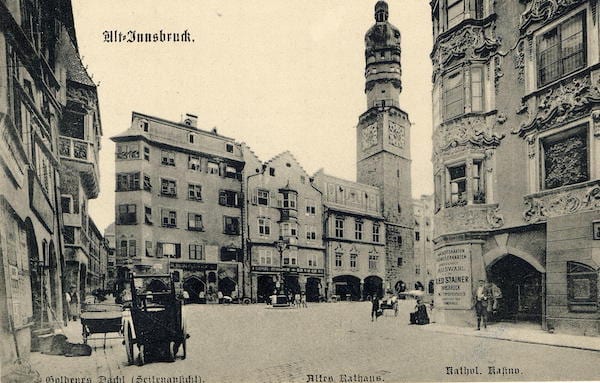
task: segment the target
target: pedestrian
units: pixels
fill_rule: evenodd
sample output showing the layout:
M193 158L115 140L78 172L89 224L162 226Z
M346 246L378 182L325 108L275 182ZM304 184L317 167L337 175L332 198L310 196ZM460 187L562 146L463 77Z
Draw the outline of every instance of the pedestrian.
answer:
M218 303L221 304L223 303L223 297L224 297L223 293L219 290L217 293L217 295Z
M307 305L306 296L305 292L301 292L301 295L300 299L301 305L303 308L307 308Z
M477 319L477 330L479 331L481 326L481 322L483 322L483 327L487 329L487 310L489 302L492 296L490 289L486 285L484 280L479 280L479 284L476 290L474 295L475 299L475 308Z
M69 293L65 291L65 298L66 306L65 304L66 310L66 319L65 326L69 323L67 323L70 319L71 321L70 307L71 297Z
M69 312L73 321L76 321L79 315L79 295L76 289L76 285L71 285L71 290L69 294L70 295Z
M374 295L371 300L372 305L371 314L371 319L372 321L376 321L378 316L379 316L380 304L377 295Z
M301 297L300 293L296 293L294 297L294 301L297 309L301 307Z

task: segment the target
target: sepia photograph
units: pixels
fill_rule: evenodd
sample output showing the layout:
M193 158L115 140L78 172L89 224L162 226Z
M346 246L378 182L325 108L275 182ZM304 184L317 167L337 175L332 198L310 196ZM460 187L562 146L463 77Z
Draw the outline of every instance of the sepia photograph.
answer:
M600 17L595 0L0 0L0 383L296 383L600 381Z

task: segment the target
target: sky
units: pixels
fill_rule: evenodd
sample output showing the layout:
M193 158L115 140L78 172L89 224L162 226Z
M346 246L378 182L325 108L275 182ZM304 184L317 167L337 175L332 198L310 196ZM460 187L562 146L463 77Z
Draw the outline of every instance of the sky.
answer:
M216 126L218 133L248 144L263 162L289 149L310 175L323 167L328 174L352 180L356 179L356 127L359 115L366 111L366 97L364 93L364 34L374 23L373 0L72 0L78 44L82 60L98 86L103 135L100 156L101 190L98 198L90 202L90 213L101 231L114 220L114 199L115 181L114 144L109 138L129 128L132 110L178 122L186 112L198 115L198 128L209 130ZM431 156L431 21L428 0L388 0L390 22L400 29L402 36L402 92L399 103L411 119L412 189L414 197L433 192ZM147 32L189 32L194 41L189 43L106 43L102 33L109 30Z

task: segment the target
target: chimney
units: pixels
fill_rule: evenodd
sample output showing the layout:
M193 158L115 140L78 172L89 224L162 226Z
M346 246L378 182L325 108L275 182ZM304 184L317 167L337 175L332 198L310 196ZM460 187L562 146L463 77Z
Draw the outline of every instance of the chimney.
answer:
M197 128L197 124L198 116L186 112L185 117L182 118L182 122L181 123L185 125L190 127Z

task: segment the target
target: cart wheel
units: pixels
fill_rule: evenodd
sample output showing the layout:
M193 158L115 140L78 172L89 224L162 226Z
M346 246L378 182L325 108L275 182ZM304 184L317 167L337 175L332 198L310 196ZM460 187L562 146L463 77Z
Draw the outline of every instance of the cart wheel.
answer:
M139 345L139 365L142 366L145 364L145 354L144 350L145 348L143 344L141 345Z
M124 342L126 350L128 364L130 365L134 363L134 358L133 351L134 353L134 348L131 329L129 324L127 324L124 328Z
M177 351L175 350L176 346L174 341L171 341L169 344L169 361L174 362L175 360L175 356Z

